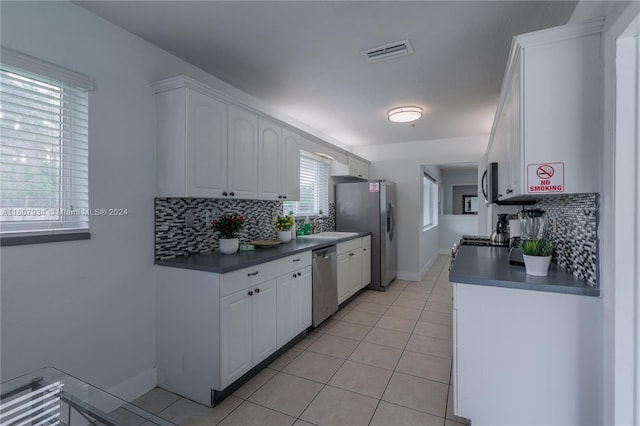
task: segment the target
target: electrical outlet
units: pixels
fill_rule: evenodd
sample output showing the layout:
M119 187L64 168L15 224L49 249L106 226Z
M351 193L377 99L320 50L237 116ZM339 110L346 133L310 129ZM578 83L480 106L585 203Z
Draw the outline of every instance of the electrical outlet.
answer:
M192 211L189 211L185 213L185 227L190 228L194 227L195 223L195 219L194 214Z

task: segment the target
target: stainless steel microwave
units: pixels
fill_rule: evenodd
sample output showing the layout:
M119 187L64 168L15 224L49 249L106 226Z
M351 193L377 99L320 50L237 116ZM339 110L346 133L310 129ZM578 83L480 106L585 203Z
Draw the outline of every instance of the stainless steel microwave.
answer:
M487 164L486 169L483 174L481 182L482 190L485 200L487 204L492 204L498 202L498 162L492 162Z

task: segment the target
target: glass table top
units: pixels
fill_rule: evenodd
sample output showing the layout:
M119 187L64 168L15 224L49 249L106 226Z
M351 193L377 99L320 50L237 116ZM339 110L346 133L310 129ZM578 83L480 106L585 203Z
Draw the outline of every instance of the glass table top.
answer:
M15 426L24 424L35 425L76 425L149 426L153 425L172 426L172 423L162 418L68 374L51 367L46 367L0 384L0 425Z

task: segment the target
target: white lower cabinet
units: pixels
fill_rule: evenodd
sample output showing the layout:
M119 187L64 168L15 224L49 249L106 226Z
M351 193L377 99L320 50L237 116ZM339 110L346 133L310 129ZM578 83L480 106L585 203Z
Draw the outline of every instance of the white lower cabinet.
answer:
M602 325L601 300L596 297L454 283L453 328L453 409L455 414L471 419L473 425L580 425L601 423L603 378L601 373Z
M251 368L252 362L252 341L253 327L252 320L253 300L244 290L222 298L220 309L221 331L221 349L223 349L221 356L222 383L229 384L241 376Z
M223 274L166 267L160 267L158 271L156 330L158 386L206 405L212 405L211 390L222 391L239 378L311 325L312 306L311 271L311 251Z
M222 386L225 387L240 377L276 350L276 312L277 308L276 279L271 280L253 285L242 290L222 298L220 306L221 352L221 372Z
M363 240L359 238L342 243L337 244L337 269L338 291L338 304L342 303L362 288L362 255L361 240Z
M362 238L362 243L361 241L362 249L362 281L361 288L365 287L371 283L371 234Z
M277 321L276 325L277 335L277 348L281 347L292 339L303 330L309 327L312 322L312 313L308 306L311 300L312 283L311 278L311 267L306 267L302 269L277 277Z

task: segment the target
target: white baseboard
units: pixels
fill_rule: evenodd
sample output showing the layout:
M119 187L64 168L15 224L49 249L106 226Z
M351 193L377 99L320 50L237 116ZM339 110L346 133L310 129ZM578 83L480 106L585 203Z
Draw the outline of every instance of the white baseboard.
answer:
M153 367L134 376L110 388L108 392L121 398L127 401L132 401L145 394L158 385L157 367Z
M441 254L449 255L451 251L451 248L441 248L438 253Z
M439 254L440 253L435 253L429 260L422 268L420 272L420 276L419 281L423 279L427 272L435 262Z
M421 281L426 274L429 269L434 263L440 253L438 252L433 255L431 259L425 264L419 273L403 271L397 271L397 279L409 281L417 281L415 282Z
M421 279L419 275L419 274L408 272L402 271L398 271L396 275L397 275L396 278L400 280L411 281L420 281Z

